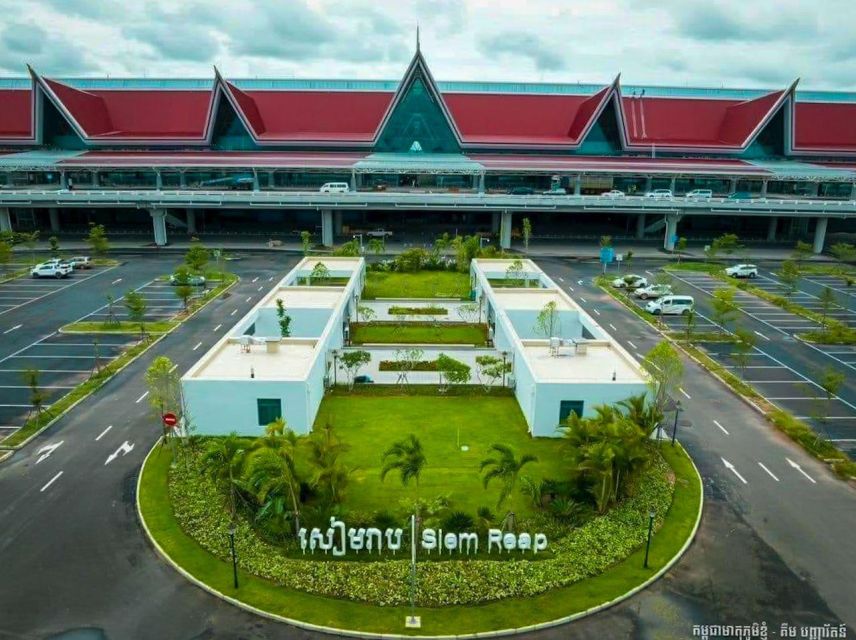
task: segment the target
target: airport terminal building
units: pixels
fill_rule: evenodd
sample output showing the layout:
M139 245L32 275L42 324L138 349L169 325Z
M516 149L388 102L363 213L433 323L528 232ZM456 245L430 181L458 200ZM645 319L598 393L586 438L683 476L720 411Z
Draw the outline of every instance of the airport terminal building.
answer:
M658 238L670 249L678 235L736 231L743 237L775 239L814 238L815 251L822 251L827 231L853 231L856 212L856 93L800 91L797 82L774 89L716 89L633 86L616 77L603 85L435 81L418 46L400 81L226 79L217 70L210 79L54 78L29 68L29 77L0 79L0 229L71 230L99 220L114 228L139 226L161 246L174 234L228 232L253 227L272 234L309 228L325 246L359 228L442 227L495 233L505 247L523 216L531 218L536 234L560 237L563 230ZM331 181L348 185L348 193L319 193L320 186ZM644 197L668 189L670 197ZM700 198L685 198L693 190L704 190Z

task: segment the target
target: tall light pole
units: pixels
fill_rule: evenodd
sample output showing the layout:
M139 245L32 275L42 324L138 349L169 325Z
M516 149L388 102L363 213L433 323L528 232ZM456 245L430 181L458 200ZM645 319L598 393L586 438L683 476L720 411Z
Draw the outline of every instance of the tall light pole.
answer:
M229 535L233 569L233 574L234 588L237 590L239 586L238 580L237 561L235 543L235 539L236 527L234 523L231 523L228 531Z
M675 402L675 415L671 440L672 447L675 445L679 414L682 409L680 401Z
M362 233L358 233L353 236L354 239L359 239L360 254L362 255L364 251L363 244L363 235Z
M654 521L656 514L655 510L653 508L649 510L649 523L647 537L646 548L643 566L643 568L648 568L648 561Z
M415 615L416 570L416 531L419 521L415 514L411 514L411 560L410 583L410 615L406 618L405 625L408 628L421 628L421 618Z

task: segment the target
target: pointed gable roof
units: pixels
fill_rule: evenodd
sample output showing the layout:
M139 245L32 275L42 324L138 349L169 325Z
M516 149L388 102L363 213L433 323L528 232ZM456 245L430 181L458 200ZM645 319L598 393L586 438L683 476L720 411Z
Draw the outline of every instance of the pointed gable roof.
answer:
M33 142L36 137L36 121L35 92L33 88L25 89L0 89L0 128L0 142L11 143Z

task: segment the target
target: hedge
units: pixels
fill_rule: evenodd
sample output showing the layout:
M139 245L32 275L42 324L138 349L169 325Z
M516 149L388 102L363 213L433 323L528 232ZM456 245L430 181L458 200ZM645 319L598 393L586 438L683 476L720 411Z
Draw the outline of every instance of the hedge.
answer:
M433 306L421 307L414 307L392 306L387 310L390 315L448 315L448 309L444 307Z

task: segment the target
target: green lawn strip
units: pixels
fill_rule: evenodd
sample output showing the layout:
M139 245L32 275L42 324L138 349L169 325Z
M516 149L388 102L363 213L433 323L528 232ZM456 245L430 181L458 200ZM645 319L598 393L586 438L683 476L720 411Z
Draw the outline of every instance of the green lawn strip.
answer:
M818 331L811 331L797 334L797 337L807 342L825 345L852 345L856 344L856 329L842 325L841 326L831 327Z
M777 408L766 400L754 387L724 367L695 345L682 338L678 339L672 336L672 332L667 331L662 334L669 338L703 367L718 377L738 395L746 398L760 408L766 419L797 443L813 457L830 464L835 474L844 479L856 475L856 463L852 462L847 454L830 443L838 454L832 455L822 455L815 446L807 446L808 440L800 435L801 429L783 429L781 419L778 423L773 420L772 412L777 411L789 421L799 423L811 432L813 440L820 438L817 432L790 413ZM603 290L657 329L661 330L652 316L643 312L622 293L610 287L608 281L601 276L597 282Z
M445 322L436 324L409 322L404 323L386 322L372 322L370 323L351 323L350 337L353 344L457 344L483 346L487 341L487 325Z
M519 279L497 278L490 278L489 282L493 288L540 288L540 282L536 279Z
M856 462L849 459L848 455L836 448L834 444L823 438L806 423L796 418L791 414L780 409L774 409L766 415L769 421L781 431L787 435L815 457L830 464L834 472L843 479L856 478Z
M842 284L847 284L848 278L852 280L856 279L856 268L849 265L841 264L803 264L800 269L801 272L809 275L824 275L837 276L842 279Z
M438 386L423 384L415 384L404 387L396 384L374 384L356 385L352 390L342 383L331 388L325 395L325 398L335 395L340 396L397 396L408 395L441 397L460 396L466 396L470 397L480 394L492 396L501 396L514 397L514 390L507 387L491 387L486 390L483 386L474 384L462 385L453 385L447 388Z
M436 306L416 307L392 306L387 310L390 315L448 315L448 308Z
M471 290L469 274L453 271L423 271L410 273L402 272L390 272L368 271L366 285L363 292L363 299L392 298L446 298L467 299Z
M128 321L121 321L115 324L109 324L102 321L95 322L89 321L79 321L62 326L59 332L66 333L99 333L122 334L140 334L140 324ZM146 322L145 327L146 333L153 334L160 334L168 332L181 323L174 321L159 321L157 322Z
M101 370L60 398L47 409L43 410L40 417L30 419L15 433L3 441L0 447L6 448L19 446L31 436L37 433L66 412L74 405L99 389L120 370L148 349L155 342L147 341L136 344L125 351L114 360L103 366Z
M166 449L157 447L148 457L141 473L138 495L141 518L165 554L196 579L224 595L275 615L312 624L344 629L417 635L462 634L521 627L553 620L589 609L619 597L649 579L678 553L694 530L701 505L701 484L692 463L682 448L663 445L662 454L675 472L676 480L672 504L662 524L653 537L647 569L643 569L644 546L600 575L586 580L533 597L507 600L469 607L416 608L415 613L422 617L422 630L404 630L404 617L410 613L409 607L380 607L308 594L283 588L240 570L240 589L233 589L231 563L222 561L205 551L181 529L170 507L168 484L168 470L172 454Z
M408 364L407 369L409 371L437 371L437 363L435 359L431 361L420 361ZM379 363L378 367L380 371L402 371L404 368L401 362L385 360Z
M0 275L0 284L8 282L27 275L30 271L30 268L14 271L8 272Z

